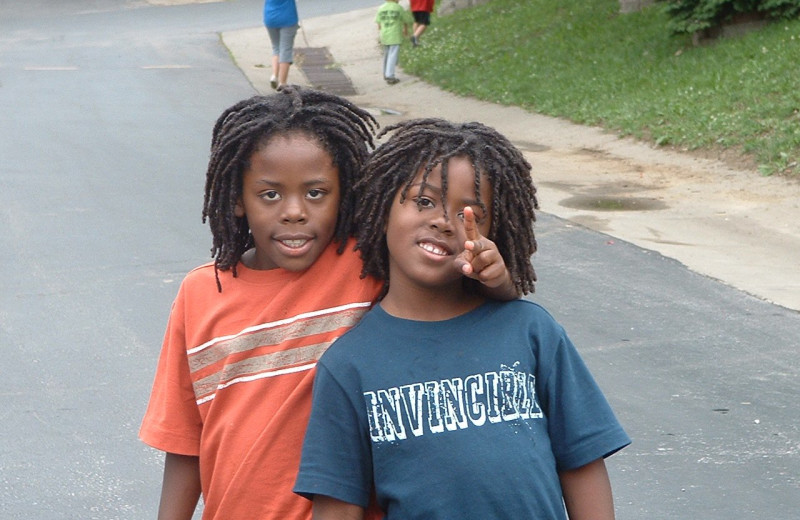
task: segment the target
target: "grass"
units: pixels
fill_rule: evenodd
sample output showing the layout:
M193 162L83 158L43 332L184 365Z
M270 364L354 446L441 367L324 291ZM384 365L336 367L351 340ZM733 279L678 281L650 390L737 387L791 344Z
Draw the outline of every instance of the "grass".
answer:
M404 49L401 63L406 71L455 93L562 118L581 124L594 125L663 146L723 158L742 167L756 167L765 175L780 174L800 179L800 20L777 22L742 36L723 38L706 45L693 46L689 36L669 36L660 3L639 13L619 14L619 0L494 0L486 4L434 19L421 47Z

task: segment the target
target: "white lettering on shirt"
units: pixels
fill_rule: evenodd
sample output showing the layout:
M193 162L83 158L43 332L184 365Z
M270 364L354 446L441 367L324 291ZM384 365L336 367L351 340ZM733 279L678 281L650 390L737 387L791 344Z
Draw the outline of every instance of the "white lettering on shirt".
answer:
M433 381L418 382L402 386L364 392L372 441L376 443L402 441L410 437L420 437L427 433L436 434L503 422L528 421L542 418L543 414L537 402L534 375L512 369L503 370Z

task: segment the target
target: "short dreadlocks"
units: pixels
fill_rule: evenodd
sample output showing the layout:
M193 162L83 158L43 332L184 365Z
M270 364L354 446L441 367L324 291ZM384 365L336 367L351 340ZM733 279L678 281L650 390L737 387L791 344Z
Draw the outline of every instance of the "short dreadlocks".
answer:
M373 137L378 125L373 116L344 99L324 92L288 85L275 94L267 96L255 96L233 105L220 115L213 128L210 159L208 164L203 211L203 222L208 220L213 238L211 254L214 259L215 272L229 270L236 276L236 265L244 252L255 245L246 217L235 217L234 209L242 194L243 173L248 169L251 156L274 136L298 131L316 139L322 148L330 154L338 170L341 198L333 241L339 242L339 254L343 251L347 238L353 234L355 206L354 187L362 166L374 145ZM217 285L221 292L221 286L217 275Z
M442 197L447 195L447 163L452 157L464 157L469 159L475 172L475 193L483 210L487 207L480 199L479 185L481 173L486 174L492 189L492 208L490 232L488 238L494 241L503 257L516 288L522 294L533 292L536 278L530 259L537 247L533 227L538 202L531 176L531 166L516 147L505 137L493 129L476 122L457 124L443 120L430 118L411 120L387 127L378 134L378 139L392 132L388 140L378 147L364 166L364 173L358 184L360 203L356 216L359 225L357 246L364 261L362 276L370 275L386 281L384 296L388 289L389 277L389 254L384 233L394 196L400 191L403 200L416 176L422 171L423 184L437 165L442 164Z

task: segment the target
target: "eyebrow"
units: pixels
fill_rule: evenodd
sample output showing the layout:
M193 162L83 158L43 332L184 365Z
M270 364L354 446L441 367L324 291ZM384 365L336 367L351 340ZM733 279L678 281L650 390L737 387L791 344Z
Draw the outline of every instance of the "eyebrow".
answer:
M409 190L417 187L420 191L424 191L428 189L437 193L440 194L442 193L442 189L439 187L423 181L423 182L416 183L409 185Z
M329 179L323 178L318 178L316 179L312 179L308 181L303 183L303 186L309 187L324 184L336 184ZM273 187L282 187L285 185L284 183L261 178L256 180L256 183L265 185Z
M409 191L413 190L415 187L419 189L418 193L425 193L425 190L428 189L434 192L441 197L442 193L442 189L439 187L426 182L419 182L421 183L416 183L409 186ZM477 199L467 199L462 201L465 205L483 207L484 204L482 203Z

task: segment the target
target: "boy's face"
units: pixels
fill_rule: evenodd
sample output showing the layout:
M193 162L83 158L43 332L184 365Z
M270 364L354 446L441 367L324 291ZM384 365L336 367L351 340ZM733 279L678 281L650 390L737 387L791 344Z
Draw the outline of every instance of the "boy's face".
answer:
M387 220L386 239L389 252L390 292L405 288L438 289L454 283L460 288L462 275L453 261L463 251L466 238L463 223L463 208L468 205L473 208L479 231L487 237L491 226L491 187L485 175L481 175L480 198L486 207L483 211L477 202L474 171L468 157L454 157L449 160L447 179L447 200L442 200L442 187L441 164L433 169L427 180L427 184L422 185L422 172L418 173L408 191L404 202L400 202L400 191L396 194ZM443 213L446 206L447 216Z
M246 217L255 243L255 250L243 256L242 260L248 268L263 270L282 268L292 271L301 271L310 267L330 243L334 235L339 210L340 194L338 169L333 163L332 158L313 138L301 133L274 136L250 156L250 165L243 175L242 195L235 208L236 217Z

